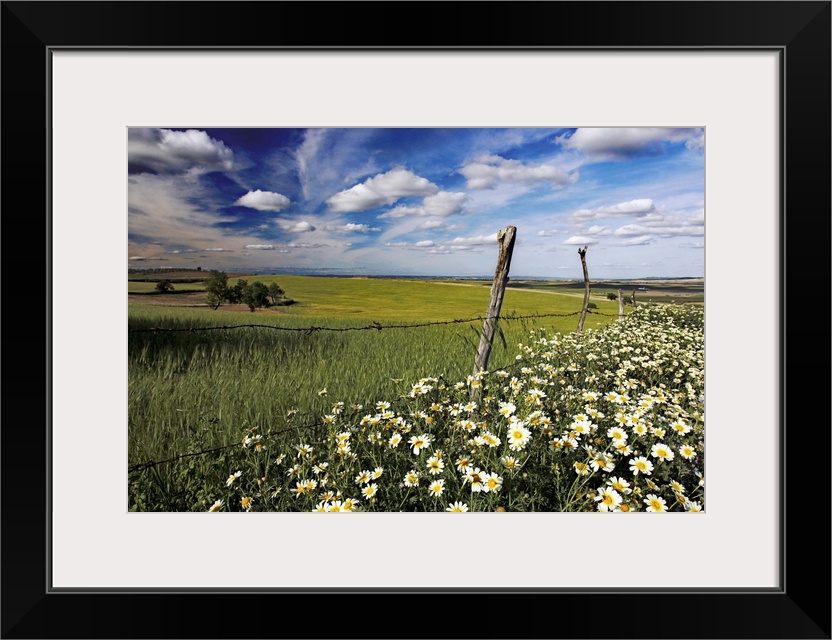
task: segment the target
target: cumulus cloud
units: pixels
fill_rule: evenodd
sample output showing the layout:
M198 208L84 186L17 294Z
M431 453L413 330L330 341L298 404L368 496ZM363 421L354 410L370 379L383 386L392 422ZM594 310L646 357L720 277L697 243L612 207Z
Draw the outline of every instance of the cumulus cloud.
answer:
M536 233L536 236L541 237L548 237L555 236L561 233L561 232L555 229L551 229L553 230L541 230Z
M173 250L166 252L172 254L193 253L197 252L197 250L193 249L185 249L181 250Z
M288 197L279 193L259 190L250 191L234 202L234 205L255 209L261 211L273 211L277 212L282 210L289 206L291 201Z
M572 236L563 242L564 245L593 245L599 242L597 239L586 236Z
M428 180L404 169L398 168L370 178L348 189L337 193L326 200L332 212L357 212L381 206L394 204L400 197L427 196L438 192L439 188Z
M202 251L213 252L232 252L232 250L223 248L204 248L206 249L202 249Z
M633 200L608 206L604 206L593 209L580 209L571 214L569 218L571 222L578 222L609 218L624 217L643 216L656 210L652 199L635 199Z
M485 189L493 187L500 183L518 183L530 186L548 183L554 188L561 187L577 181L578 173L570 174L556 166L543 164L524 164L517 160L506 159L500 156L492 155L479 157L474 161L463 166L459 171L467 180L467 188L472 189Z
M307 221L299 221L295 222L289 221L279 221L278 224L283 230L292 233L300 233L313 231L317 228Z
M556 137L555 142L566 148L609 159L621 159L641 155L661 155L664 151L664 143L684 143L688 149L702 149L704 142L704 130L693 128L579 128L574 133Z
M654 242L654 237L651 235L644 235L631 238L624 240L620 243L620 246L640 246L650 244Z
M147 258L143 256L131 256L130 255L129 260L134 261L139 261L146 260Z
M274 250L276 247L272 244L248 244L243 248L253 250Z
M327 231L346 232L359 232L380 231L381 229L377 227L371 227L367 224L349 223L339 225L326 225L322 228Z
M409 206L400 205L377 217L382 218L399 218L407 216L427 217L431 216L444 217L460 213L467 196L464 192L453 192L441 191L423 199L421 205Z
M166 129L144 128L128 128L128 173L180 173L193 169L208 171L231 170L234 165L233 152L222 141L210 138L206 132L198 130L175 131Z

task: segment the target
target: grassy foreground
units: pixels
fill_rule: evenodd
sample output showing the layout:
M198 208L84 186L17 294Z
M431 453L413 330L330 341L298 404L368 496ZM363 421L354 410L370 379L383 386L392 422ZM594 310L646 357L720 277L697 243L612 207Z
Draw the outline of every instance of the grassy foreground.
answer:
M527 331L524 342L515 346L512 365L455 381L434 374L399 382L396 389L364 403L321 387L316 394L322 409L305 415L291 408L276 420L238 422L238 442L208 455L192 457L130 473L130 509L144 511L602 511L702 511L704 507L704 315L701 307L641 306L623 322L585 331L581 338L536 327ZM219 419L209 412L192 417L182 438L191 452L208 449Z

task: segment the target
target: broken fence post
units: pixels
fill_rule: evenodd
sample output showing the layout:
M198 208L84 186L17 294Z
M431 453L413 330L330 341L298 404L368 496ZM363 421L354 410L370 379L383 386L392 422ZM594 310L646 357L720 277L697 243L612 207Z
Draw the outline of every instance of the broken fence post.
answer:
M491 291L489 304L481 335L473 372L473 377L486 369L492 346L495 331L503 299L505 287L507 282L517 227L508 226L498 232L497 237L499 248L498 259ZM471 391L472 399L477 397L476 388L472 386Z

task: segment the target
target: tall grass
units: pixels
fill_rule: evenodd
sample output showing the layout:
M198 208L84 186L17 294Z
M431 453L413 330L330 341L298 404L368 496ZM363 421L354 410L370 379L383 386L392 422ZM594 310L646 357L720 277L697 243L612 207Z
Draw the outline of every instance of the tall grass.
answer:
M141 511L358 511L702 511L704 507L704 313L695 307L641 305L626 321L575 336L534 328L502 355L515 354L512 364L477 376L461 375L457 379L428 376L393 383L392 392L372 394L374 401L357 402L355 395L336 392L333 387L312 393L320 408L303 415L290 410L268 423L255 418L239 425L229 447L209 455L199 455L129 473L129 509ZM195 412L184 424L180 453L195 453L210 447L224 416Z
M141 332L149 328L177 329L252 323L292 328L319 326L338 328L366 326L375 320L385 326L478 317L486 312L489 288L414 281L267 276L248 279L278 282L298 304L281 309L281 314L260 311L255 313L131 304L129 308L129 388L128 392L129 464L170 457L185 452L198 424L211 423L203 438L203 445L210 447L235 441L246 426L280 425L289 411L297 410L300 415L319 416L331 405L331 397L350 398L352 402L370 404L380 398L396 397L408 382L427 376L440 376L453 382L471 373L481 322L414 328L307 333L255 328L189 332ZM490 358L490 368L512 365L518 344L532 328L545 327L553 331L571 332L576 328L577 316L502 321ZM503 306L502 316L562 313L579 312L581 301L572 297L508 290ZM614 318L610 316L589 316L586 326L602 326ZM617 314L617 304L598 300L598 312Z

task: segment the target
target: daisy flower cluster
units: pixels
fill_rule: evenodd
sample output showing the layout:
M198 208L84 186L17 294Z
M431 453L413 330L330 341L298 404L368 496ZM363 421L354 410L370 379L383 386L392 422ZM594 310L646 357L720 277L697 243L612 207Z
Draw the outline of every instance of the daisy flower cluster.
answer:
M491 511L696 512L704 510L704 316L701 306L641 305L622 321L600 329L584 331L581 336L531 330L528 343L520 344L513 366L494 371L483 371L454 383L430 376L404 386L399 396L381 399L368 406L336 402L311 431L297 429L298 441L268 441L256 430L247 431L242 446L229 454L227 482L207 511L244 510L339 512L374 511L421 511L454 512Z

